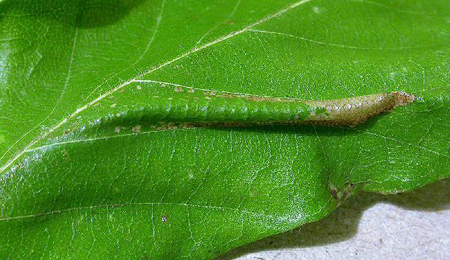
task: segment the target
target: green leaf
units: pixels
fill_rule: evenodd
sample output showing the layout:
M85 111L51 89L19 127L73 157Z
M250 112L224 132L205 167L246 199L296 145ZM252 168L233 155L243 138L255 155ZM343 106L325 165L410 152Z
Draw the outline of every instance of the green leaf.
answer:
M168 259L181 258L209 259L237 246L323 218L350 195L360 190L390 193L410 190L450 176L450 126L449 1L357 0L250 1L90 0L69 1L3 0L0 4L0 206L0 255L4 258L132 258ZM405 91L420 97L415 103L377 117L355 128L343 127L296 126L217 128L211 127L153 129L143 114L136 112L142 102L154 100L155 93L162 83L169 86L175 84L202 89L278 97L291 97L310 100L340 98L395 91ZM123 112L120 120L110 120L118 109Z

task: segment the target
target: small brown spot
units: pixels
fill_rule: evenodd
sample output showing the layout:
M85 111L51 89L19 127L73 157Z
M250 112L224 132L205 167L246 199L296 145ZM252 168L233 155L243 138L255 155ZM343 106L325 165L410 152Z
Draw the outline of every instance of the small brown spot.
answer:
M161 221L164 223L168 221L168 217L166 216L162 216Z
M64 150L61 151L61 153L62 153L64 157L68 158L69 156L68 151L64 149Z
M336 188L330 188L330 194L336 199L338 199L337 195L337 191Z
M133 127L132 130L134 133L138 133L141 132L141 125L137 125Z
M186 91L189 93L193 93L196 91L192 88L190 88Z
M299 115L294 115L294 120L298 120L299 119Z
M116 106L115 102L114 104L110 105L110 108L115 108Z
M119 126L116 126L114 130L114 132L119 133L120 133L121 129Z
M139 90L141 90L143 88L139 85L137 85L136 89Z
M163 89L164 88L166 87L166 83L165 85L164 83L160 85Z
M183 88L182 87L178 87L178 86L174 88L174 91L178 93L183 92Z

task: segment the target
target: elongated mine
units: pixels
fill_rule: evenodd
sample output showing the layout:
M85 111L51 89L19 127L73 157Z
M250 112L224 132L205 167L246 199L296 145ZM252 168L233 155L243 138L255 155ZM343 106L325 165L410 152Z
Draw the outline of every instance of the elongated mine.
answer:
M146 104L142 110L143 118L150 121L193 126L225 126L287 124L340 125L354 126L365 121L372 116L383 112L387 112L398 106L407 105L415 100L414 96L404 92L398 92L384 93L340 99L319 101L314 101L285 98L264 97L223 92L216 92L177 86L165 86L162 94Z

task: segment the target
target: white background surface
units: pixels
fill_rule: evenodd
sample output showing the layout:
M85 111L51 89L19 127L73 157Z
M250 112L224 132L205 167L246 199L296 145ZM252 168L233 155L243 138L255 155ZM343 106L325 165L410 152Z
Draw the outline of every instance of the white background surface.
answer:
M450 259L450 180L445 180L422 188L412 192L394 195L385 195L366 193L359 194L349 199L328 217L320 221L306 225L299 229L264 239L231 251L218 259L223 260L237 259L241 260L256 259L364 259Z

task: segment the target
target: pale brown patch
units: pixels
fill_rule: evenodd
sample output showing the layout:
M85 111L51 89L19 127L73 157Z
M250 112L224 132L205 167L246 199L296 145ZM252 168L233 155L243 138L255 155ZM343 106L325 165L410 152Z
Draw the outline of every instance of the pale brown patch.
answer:
M394 107L399 106L404 106L409 104L415 101L416 97L414 95L401 91L397 92L392 92L393 97L394 95L395 102Z
M137 133L141 132L141 125L137 125L132 128L132 132Z

